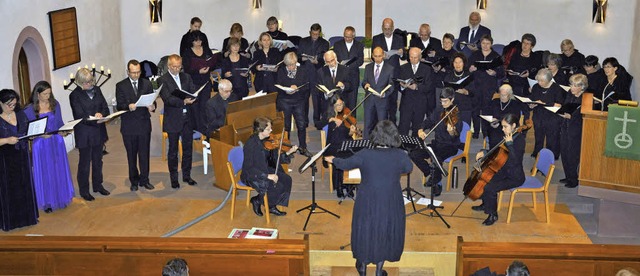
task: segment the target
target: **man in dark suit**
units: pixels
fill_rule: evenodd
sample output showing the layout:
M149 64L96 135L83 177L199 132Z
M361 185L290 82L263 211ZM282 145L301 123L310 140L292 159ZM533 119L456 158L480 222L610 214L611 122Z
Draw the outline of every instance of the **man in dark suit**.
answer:
M180 89L192 93L196 92L191 78L188 74L180 72L182 65L182 58L176 54L171 54L168 59L168 72L159 78L159 83L163 85L160 95L164 103L164 108L163 131L168 133L169 142L168 159L168 167L170 174L171 184L172 188L179 189L180 185L178 181L178 146L180 139L182 142L182 171L183 181L191 185L198 184L190 176L192 164L192 147L195 116L192 108L195 98L191 97L182 97Z
M309 36L301 39L299 44L297 53L299 58L301 59L301 67L308 72L309 83L310 87L315 88L318 81L317 81L315 72L319 69L324 66L324 62L322 56L325 52L329 50L329 42L321 37L322 29L318 23L314 23L310 28ZM314 89L309 89L311 95L313 107L313 116L314 124L317 129L322 129L323 126L320 122L320 114L325 110L321 110L320 103L322 96ZM307 100L305 103L305 113L309 114L308 98L307 94Z
M369 90L370 88L380 93L389 85L391 85L385 93L380 96L374 94L365 100L364 104L365 120L364 139L368 139L370 133L373 129L378 121L386 120L388 115L387 108L389 95L394 92L393 81L393 66L384 60L385 55L383 49L380 47L375 47L372 53L373 62L367 65L365 68L363 83L363 87L367 94L371 93Z
M390 18L384 18L382 25L382 29L383 33L377 35L372 38L372 48L381 47L385 54L385 59L388 59L389 64L394 68L393 75L394 78L400 75L400 59L405 57L404 56L405 41L403 36L394 32L394 21ZM387 106L388 119L396 124L397 100L397 94L395 90L400 88L398 84L395 88L387 97L389 102Z
M480 39L482 37L485 35L491 36L491 30L484 26L480 25L481 17L479 13L474 11L469 16L469 25L461 28L456 46L456 50L463 52L468 59L471 55L471 54L479 49Z
M424 23L420 25L418 36L412 38L410 42L410 47L415 47L419 48L422 52L422 58L429 61L435 61L436 54L442 52L442 46L441 41L437 38L431 37L431 30L429 24Z
M319 105L321 113L321 121L327 122L329 118L325 118L328 104L328 99L335 93L339 93L342 95L351 94L352 86L348 69L345 65L339 64L337 61L337 57L334 51L330 50L325 53L323 57L326 65L317 70L317 79L319 85L324 85L328 90L332 90L338 88L339 90L328 94L322 91L317 87L317 91L320 95L320 101Z
M402 65L401 68L400 79L405 80L412 79L412 82L406 83L400 83L402 96L400 106L400 121L398 130L401 135L408 135L410 130L412 130L412 136L417 137L418 133L427 112L427 100L436 97L431 93L432 73L431 67L420 62L423 51L416 47L412 47L409 51L409 63Z
M151 82L146 79L140 78L141 70L140 64L136 59L128 61L127 70L128 77L116 84L116 93L117 109L130 111L121 115L121 131L125 148L127 153L128 167L129 169L130 191L137 191L139 186L143 187L149 190L155 189L153 185L149 183L149 162L151 129L150 112L155 111L155 105L143 107L137 107L136 103L141 96L147 94L153 94L153 90Z
M346 105L349 109L353 110L357 103L357 93L358 95L357 87L360 82L360 78L359 67L364 63L364 45L360 42L355 40L355 29L351 26L347 26L344 31L343 35L344 39L338 41L334 44L333 49L337 57L338 62L347 66L349 71L349 81L353 89L349 92L342 95ZM355 58L355 60L348 65L344 64ZM352 115L355 117L355 113Z
M182 37L179 50L180 56L185 56L186 52L190 50L192 46L191 32L196 31L200 31L202 24L202 20L198 17L193 17L190 22L190 29ZM201 33L200 38L202 42L202 47L205 49L210 49L207 36L202 32Z
M95 82L91 70L82 68L77 71L75 79L77 86L69 96L70 103L74 119L83 119L83 121L74 127L74 135L76 147L79 149L79 157L77 179L79 190L81 197L87 201L91 201L95 199L89 192L89 176L90 172L92 176L92 185L93 191L106 196L110 194L102 185L103 180L102 167L103 146L107 139L106 132L104 124L89 118L92 116L99 119L109 115L109 109L106 101L99 87L95 86Z
M206 133L210 139L212 136L212 132L216 131L225 124L226 114L227 107L229 102L228 100L232 92L233 88L231 81L227 79L221 79L218 86L219 91L217 95L208 100L206 104L206 121L207 129Z

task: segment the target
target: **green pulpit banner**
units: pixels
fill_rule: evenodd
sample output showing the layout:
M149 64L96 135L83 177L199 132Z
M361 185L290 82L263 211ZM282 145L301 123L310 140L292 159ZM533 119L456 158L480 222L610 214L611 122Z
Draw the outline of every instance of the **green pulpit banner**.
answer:
M616 158L640 160L640 108L636 107L630 107L614 105L609 105L606 135L605 156Z

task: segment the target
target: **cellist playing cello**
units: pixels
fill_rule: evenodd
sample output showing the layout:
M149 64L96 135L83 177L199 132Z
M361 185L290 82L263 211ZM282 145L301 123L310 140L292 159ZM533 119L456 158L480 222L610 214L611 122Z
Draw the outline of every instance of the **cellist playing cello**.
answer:
M504 136L504 145L508 151L508 157L504 164L484 187L484 191L480 197L482 200L482 204L471 208L476 211L483 211L489 216L481 223L487 226L492 225L498 220L497 207L497 196L498 192L518 187L523 184L525 180L525 176L523 168L523 157L525 149L525 136L515 132L519 127L520 115L508 113L502 117L501 122L502 129ZM484 157L485 151L480 151L476 156L476 161Z
M456 114L457 108L454 104L455 91L449 87L445 87L442 91L440 97L440 102L444 110L440 113L434 112L423 121L422 128L418 130L418 135L422 140L428 139L426 129L433 129L434 137L430 144L439 162L443 161L447 158L456 154L460 145L460 132L463 126L462 121L457 118ZM416 149L409 153L410 158L418 167L423 172L426 177L430 175L430 166L431 162L430 157L426 150ZM429 182L436 184L440 182L442 175L440 171L436 170L432 176L433 180ZM437 185L434 189L434 195L439 196L442 190L441 185Z

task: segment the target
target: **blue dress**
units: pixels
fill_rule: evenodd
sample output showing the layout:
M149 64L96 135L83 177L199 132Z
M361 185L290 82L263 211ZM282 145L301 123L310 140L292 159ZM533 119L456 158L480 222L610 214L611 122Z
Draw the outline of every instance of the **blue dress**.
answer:
M49 208L53 210L64 208L70 203L74 195L74 191L64 139L61 135L55 134L48 138L34 138L32 146L33 172L33 179L37 201L38 208L43 210ZM58 130L64 124L61 114L60 103L56 104L55 112L49 112L41 114L39 118L48 116L46 132L50 132ZM32 105L29 105L25 110L25 114L30 121L36 119L36 115Z
M7 144L0 146L0 212L2 231L9 231L16 228L37 224L38 220L38 211L36 207L35 198L30 169L28 143L26 139L20 141L14 145ZM19 137L26 134L28 121L25 115L22 111L16 111L17 125L15 126L0 118L0 138L15 137Z

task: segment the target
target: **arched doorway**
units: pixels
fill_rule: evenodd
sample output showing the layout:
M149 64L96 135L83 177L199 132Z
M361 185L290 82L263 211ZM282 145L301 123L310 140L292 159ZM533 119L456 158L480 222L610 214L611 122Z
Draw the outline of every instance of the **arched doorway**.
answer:
M45 80L51 82L51 76L48 56L45 44L43 39L39 32L34 27L28 26L23 29L17 38L13 53L12 72L14 89L20 93L21 101L23 105L29 102L32 85L41 80Z

